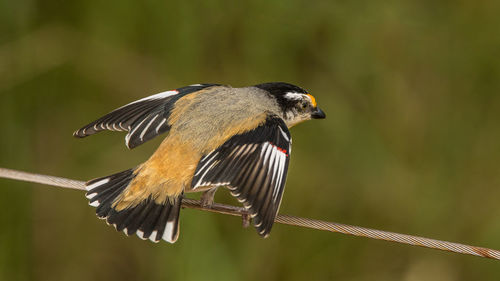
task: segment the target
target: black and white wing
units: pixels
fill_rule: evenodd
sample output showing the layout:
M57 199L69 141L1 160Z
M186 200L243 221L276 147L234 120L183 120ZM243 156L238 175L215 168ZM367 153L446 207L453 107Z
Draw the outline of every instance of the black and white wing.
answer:
M265 123L254 129L239 135L235 135L218 148L203 157L199 163L194 175L192 182L193 189L205 186L228 186L233 196L243 203L244 207L250 210L254 225L261 236L266 237L270 231L279 208L285 184L290 156L291 148L291 137L287 127L283 120L273 114L267 118Z
M74 132L73 136L81 138L97 133L104 130L117 131L128 131L125 140L127 147L131 149L163 133L167 132L170 128L168 121L171 111L176 101L188 94L193 93L211 86L218 86L218 84L196 84L174 90L164 92L135 101L119 108Z

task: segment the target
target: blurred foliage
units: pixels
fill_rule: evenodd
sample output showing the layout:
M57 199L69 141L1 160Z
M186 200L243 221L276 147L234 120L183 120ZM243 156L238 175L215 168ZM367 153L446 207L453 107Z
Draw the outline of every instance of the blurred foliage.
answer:
M195 83L212 82L243 86L269 81L288 81L310 90L327 114L326 120L308 122L293 129L294 150L281 212L286 213L496 248L500 248L500 81L500 16L500 1L261 1L68 1L2 0L0 6L0 166L79 179L89 179L132 167L147 159L161 139L128 152L123 143L123 134L105 133L83 140L71 138L72 131L127 102L161 91ZM82 193L0 179L0 224L0 280L408 280L499 280L499 264L495 261L298 228L276 225L269 239L261 239L252 228L242 229L238 218L183 209L179 242L154 244L118 233L97 219ZM237 204L225 191L219 191L216 201Z

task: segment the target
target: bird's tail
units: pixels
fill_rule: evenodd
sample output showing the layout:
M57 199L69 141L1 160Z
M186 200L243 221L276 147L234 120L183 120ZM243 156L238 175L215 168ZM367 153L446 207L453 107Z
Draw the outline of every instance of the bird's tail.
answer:
M96 213L99 218L106 220L108 224L113 225L118 231L122 231L127 235L131 235L135 233L142 239L148 239L154 242L158 242L162 239L173 244L177 240L179 233L179 214L182 197L181 195L173 200L168 200L161 204L157 203L151 198L145 200L134 206L126 208L122 210L116 210L114 204L116 199L127 187L135 177L134 170L130 169L108 176L92 180L86 183L86 187L87 191L86 196L89 200L89 204L97 208Z

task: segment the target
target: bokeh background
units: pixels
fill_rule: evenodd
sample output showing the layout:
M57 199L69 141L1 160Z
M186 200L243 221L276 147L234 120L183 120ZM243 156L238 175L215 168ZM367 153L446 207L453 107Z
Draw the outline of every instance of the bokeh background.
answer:
M500 1L225 1L69 1L1 0L0 5L0 166L84 180L102 176L137 165L149 157L161 140L155 140L129 152L125 147L122 133L104 133L82 140L70 136L75 129L126 103L148 95L194 83L224 83L239 87L269 81L285 81L300 85L316 96L328 119L302 124L293 129L294 149L281 213L303 216L495 248L500 248L500 37ZM496 261L275 224L271 237L262 240L252 228L243 229L238 218L186 209L181 212L181 236L177 244L155 244L121 234L98 219L81 192L0 179L0 280L406 280L500 280L500 264ZM226 192L219 191L216 201L237 204Z

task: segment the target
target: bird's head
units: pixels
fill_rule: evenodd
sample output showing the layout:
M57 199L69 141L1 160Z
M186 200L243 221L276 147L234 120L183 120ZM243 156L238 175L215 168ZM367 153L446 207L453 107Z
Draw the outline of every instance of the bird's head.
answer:
M316 99L305 90L297 86L288 83L280 82L272 82L255 85L254 87L267 91L271 97L276 100L281 110L281 117L286 123L289 128L301 122L312 119L322 119L326 117L325 113L317 106Z

